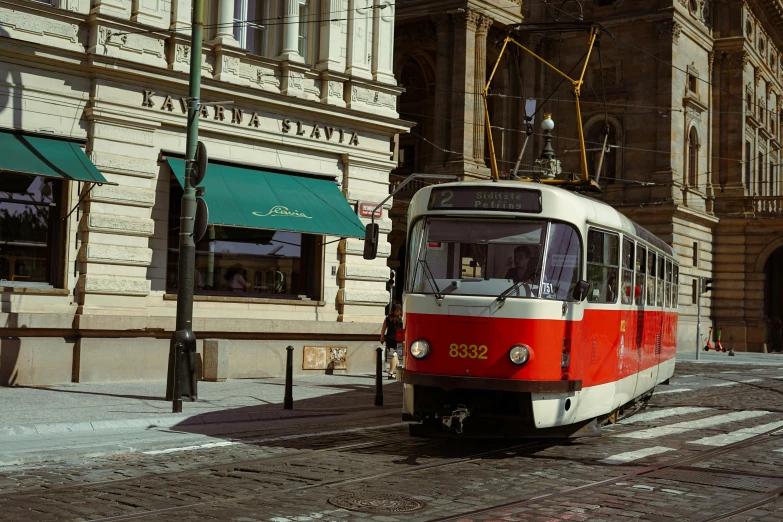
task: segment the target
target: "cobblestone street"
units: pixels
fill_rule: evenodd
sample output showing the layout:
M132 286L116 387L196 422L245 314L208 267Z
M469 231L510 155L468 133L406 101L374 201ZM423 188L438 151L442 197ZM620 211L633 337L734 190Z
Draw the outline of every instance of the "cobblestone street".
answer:
M214 438L197 446L51 461L43 464L0 467L0 520L261 520L273 522L316 520L352 521L431 520L489 521L608 520L783 520L783 367L679 362L671 385L658 387L646 410L605 428L603 437L566 440L464 440L411 438L405 425L398 422L401 383L386 386L386 407L374 416L347 423L340 420L320 420L298 427L279 420L272 431Z

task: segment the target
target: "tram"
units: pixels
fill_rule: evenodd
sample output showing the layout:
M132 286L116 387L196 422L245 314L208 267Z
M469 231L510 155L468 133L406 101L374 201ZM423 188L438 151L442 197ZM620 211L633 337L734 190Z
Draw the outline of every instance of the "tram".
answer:
M677 256L666 243L606 204L570 190L541 183L499 180L440 184L421 189L412 198L408 213L408 256L403 301L404 325L403 420L411 422L411 434L476 433L509 436L582 436L599 434L601 422L612 419L649 398L654 387L672 377L675 363L679 274Z

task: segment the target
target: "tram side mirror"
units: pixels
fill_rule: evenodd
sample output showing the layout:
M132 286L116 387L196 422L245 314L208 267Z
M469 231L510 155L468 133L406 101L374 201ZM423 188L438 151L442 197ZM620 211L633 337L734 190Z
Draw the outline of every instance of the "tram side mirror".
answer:
M378 223L371 223L366 226L365 239L363 257L367 260L372 260L376 258L377 254L379 238L379 227Z
M584 280L580 280L576 285L573 292L573 298L578 301L583 301L587 296L588 291L590 286L588 282Z

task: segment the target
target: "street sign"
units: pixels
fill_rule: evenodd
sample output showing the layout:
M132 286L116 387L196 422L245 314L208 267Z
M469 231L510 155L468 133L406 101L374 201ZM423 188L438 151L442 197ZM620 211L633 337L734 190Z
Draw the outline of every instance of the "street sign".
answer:
M194 225L193 239L195 244L202 239L206 232L208 223L209 215L207 203L202 197L196 197L197 207Z
M359 217L369 218L373 217L373 209L379 205L377 203L369 202L359 201L357 205L358 209L358 213ZM382 207L379 207L375 213L374 218L379 220L382 216Z
M208 157L206 147L200 140L197 144L195 159L195 163L192 176L193 176L192 183L193 186L197 186L204 180L206 173L208 162Z

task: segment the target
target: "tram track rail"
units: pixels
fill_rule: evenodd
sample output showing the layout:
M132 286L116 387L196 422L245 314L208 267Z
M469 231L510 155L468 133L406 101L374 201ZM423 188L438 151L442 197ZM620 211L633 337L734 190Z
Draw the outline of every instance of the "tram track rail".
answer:
M617 476L570 488L560 491L496 505L431 520L430 522L445 522L461 520L471 516L490 514L497 511L513 508L566 496L587 490L603 487L638 476L651 475L659 471L677 468L704 461L721 455L773 440L772 435L783 430L783 428L777 427L744 440L700 452L695 455L680 457L642 468ZM722 520L737 513L732 512L728 514L723 514L708 520ZM783 492L783 490L775 495L770 494L770 498L764 501L761 505L771 502ZM739 512L740 513L756 507L755 502L749 507L743 506Z

